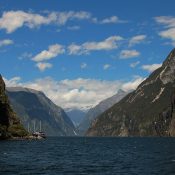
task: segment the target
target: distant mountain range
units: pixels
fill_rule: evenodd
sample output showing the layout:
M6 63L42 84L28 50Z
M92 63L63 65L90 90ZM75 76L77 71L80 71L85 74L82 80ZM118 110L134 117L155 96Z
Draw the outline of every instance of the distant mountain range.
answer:
M13 137L22 137L28 135L27 131L24 128L20 122L20 121L18 117L11 107L9 101L9 100L6 94L6 89L5 84L3 80L1 74L0 77L0 139L5 139Z
M97 117L112 106L119 101L125 96L127 95L127 92L125 92L121 90L119 90L117 94L100 102L99 104L89 110L82 121L78 127L78 130L80 135L84 135L90 126L93 121Z
M88 110L89 109L83 109L79 108L81 109L75 108L66 108L68 109L64 109L66 113L72 121L73 122L75 127L79 126L80 123L84 118Z
M16 113L17 113L26 129L29 128L30 131L34 131L34 125L36 130L39 130L40 124L40 120L41 122L42 130L49 136L72 136L76 135L76 130L72 122L62 108L56 105L47 97L46 97L44 93L31 89L19 87L9 87L11 88L7 88L7 93L13 108Z
M156 70L144 81L140 84L136 90L129 94L124 98L102 114L94 121L89 129L86 134L89 136L175 136L175 49L171 51L171 52L160 68Z

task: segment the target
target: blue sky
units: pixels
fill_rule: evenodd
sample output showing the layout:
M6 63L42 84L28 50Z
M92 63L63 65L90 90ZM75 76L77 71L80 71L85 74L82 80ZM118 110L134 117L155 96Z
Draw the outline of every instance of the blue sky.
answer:
M175 1L171 0L157 0L153 1L149 0L88 0L77 0L73 1L67 0L44 0L32 0L28 1L18 0L13 1L7 0L0 0L0 52L1 56L0 63L0 67L1 73L9 86L25 86L44 91L55 103L64 107L77 107L81 103L82 107L94 105L103 99L116 93L119 88L129 90L134 88L155 69L161 66L161 64L175 44L175 10L174 12ZM45 81L48 87L42 87ZM100 92L94 86L101 88ZM62 100L59 100L60 96Z

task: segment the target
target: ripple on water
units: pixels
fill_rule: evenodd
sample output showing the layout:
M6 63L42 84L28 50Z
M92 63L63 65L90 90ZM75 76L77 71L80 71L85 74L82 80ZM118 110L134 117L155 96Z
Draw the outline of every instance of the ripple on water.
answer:
M154 174L162 175L167 174L175 174L175 153L175 138L87 138L79 137L71 138L73 137L66 138L62 137L60 138L49 138L43 141L4 141L0 142L0 156L1 154L0 163L0 174L5 175L27 175L31 174L34 175L38 174L47 175L60 175L64 174L73 175L104 175L129 174L127 175L136 174L134 175L141 174L143 175Z

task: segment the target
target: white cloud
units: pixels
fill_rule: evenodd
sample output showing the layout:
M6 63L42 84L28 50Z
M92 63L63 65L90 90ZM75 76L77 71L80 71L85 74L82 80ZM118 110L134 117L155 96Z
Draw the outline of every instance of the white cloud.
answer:
M84 79L80 78L72 80L67 79L59 81L57 81L49 77L34 80L33 82L22 82L20 81L20 77L16 77L9 80L5 79L7 86L21 86L31 88L42 91L54 102L58 105L63 107L64 108L68 108L72 107L73 108L90 107L95 105L101 101L115 94L116 94L119 89L130 90L136 88L143 80L144 79L140 77L136 77L132 80L127 82L128 81L118 81L120 80L112 81L102 80L88 79Z
M87 64L86 63L82 63L80 66L81 69L83 69L87 68Z
M59 12L55 13L57 12L54 13L56 17L56 21L58 25L64 25L70 20L76 20L74 19L81 20L86 20L91 18L91 13L83 11L76 12L72 11L67 11L69 12Z
M72 11L64 12L51 12L46 15L48 16L44 16L39 14L21 11L22 10L17 10L19 11L8 11L3 13L1 18L0 19L0 29L4 29L8 32L6 33L11 33L20 28L24 26L26 26L30 28L34 28L39 27L42 25L55 24L60 25L64 25L70 20L86 20L90 18L91 16L92 15L88 12L82 11L76 12Z
M68 46L68 49L69 55L77 55L75 54L79 55L77 54L82 54L82 50L81 52L82 48L81 45L72 44Z
M171 43L174 47L175 45L175 17L169 16L159 16L154 18L157 23L163 25L166 29L159 32L158 34L163 38L170 39L171 41Z
M110 68L112 66L109 64L105 64L103 67L104 70L106 70Z
M138 57L140 54L141 53L135 50L122 50L120 54L120 58L123 59L127 59L135 57Z
M144 65L141 67L144 71L145 70L149 72L152 72L162 66L162 64L152 64L150 65Z
M131 69L132 68L135 68L139 63L140 65L140 61L137 61L130 64Z
M162 24L163 26L164 24L166 28L168 28L175 27L175 17L169 16L159 16L154 18L156 22Z
M49 60L59 55L59 54L63 54L65 51L64 47L62 45L58 44L53 44L55 45L50 45L48 49L49 50L44 50L42 51L31 59L34 61L39 62L46 60Z
M172 28L159 32L159 35L164 38L166 38L172 40L172 43L171 43L174 47L175 45L175 28Z
M52 64L43 62L39 62L36 64L36 68L37 66L40 71L45 71L47 69L52 67Z
M92 17L92 14L89 12L83 11L79 11L75 12L75 11L51 12L47 12L47 15L34 13L30 12L27 12L20 10L15 11L11 10L13 11L9 11L3 12L3 13L0 19L0 29L5 29L7 33L11 33L20 28L24 26L26 26L30 28L36 28L41 26L42 25L46 25L53 24L61 26L66 24L68 21L81 20L88 20L92 22L101 23L99 24L116 23L120 23L124 21L120 20L117 16L112 16L108 18L103 19L102 21L97 21L99 20L95 17ZM69 27L70 30L76 30L79 28L76 26L73 27Z
M22 56L19 56L19 58L20 60L25 59L31 58L32 57L32 53L26 52L25 52L20 55Z
M10 79L9 80L4 77L3 78L7 86L11 87L15 87L20 85L21 83L20 84L21 79L22 78L17 76L15 77L14 77Z
M13 44L14 42L12 40L8 39L3 39L5 40L0 40L0 47L1 47Z
M130 47L134 45L138 44L142 42L146 39L146 35L139 35L132 37L129 41L129 45Z
M120 21L118 17L116 16L111 16L111 17L103 19L101 22L101 24L115 23L119 23Z
M48 24L55 20L55 17L51 14L46 17L39 15L40 14L29 13L22 11L18 10L20 11L12 11L4 12L1 18L0 19L0 28L3 29L4 29L8 32L6 33L11 33L15 31L17 29L23 26L24 25L29 27L30 28L39 27L39 26L44 24Z
M76 26L70 26L66 28L69 30L79 30L80 28L80 26L74 25Z
M116 49L118 46L118 42L124 39L120 36L111 36L104 40L99 42L91 41L93 42L86 42L81 45L74 44L74 43L68 46L68 51L70 55L77 54L75 55L87 54L91 52L91 51L108 50Z
M91 18L92 22L98 24L113 24L120 23L124 23L128 22L120 19L119 18L118 16L110 16L112 17L105 18L101 20L99 20L99 19L95 17Z
M140 84L146 79L138 76L136 77L135 78L135 79L129 82L123 84L122 87L123 90L126 91L132 90L137 88L139 84Z

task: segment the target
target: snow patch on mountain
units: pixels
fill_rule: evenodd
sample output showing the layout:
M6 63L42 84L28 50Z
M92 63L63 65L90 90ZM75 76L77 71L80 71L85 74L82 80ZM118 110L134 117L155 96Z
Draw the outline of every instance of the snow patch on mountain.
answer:
M162 94L164 90L164 86L163 89L162 87L159 93L152 101L153 104L156 100L158 100Z

